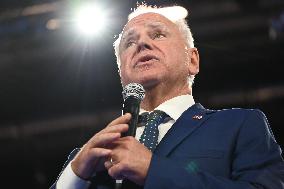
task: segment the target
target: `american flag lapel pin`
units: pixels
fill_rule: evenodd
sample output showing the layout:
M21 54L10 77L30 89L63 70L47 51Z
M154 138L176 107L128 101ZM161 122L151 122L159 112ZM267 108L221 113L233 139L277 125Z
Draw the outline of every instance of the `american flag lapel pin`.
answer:
M191 118L196 120L200 120L204 117L201 115L195 115Z

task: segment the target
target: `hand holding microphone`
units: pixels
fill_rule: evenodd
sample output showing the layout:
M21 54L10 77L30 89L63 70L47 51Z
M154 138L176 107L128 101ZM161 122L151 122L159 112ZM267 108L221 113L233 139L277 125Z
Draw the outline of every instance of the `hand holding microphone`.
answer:
M139 185L143 185L147 174L152 156L152 153L145 146L135 139L136 130L138 121L140 106L141 102L145 96L145 92L142 85L135 83L130 83L124 87L122 94L123 94L124 101L122 113L124 114L129 113L131 114L131 118L128 123L129 128L128 128L127 132L123 133L123 137L113 142L111 146L112 151L111 156L111 161L106 161L105 166L108 170L109 175L114 178L117 182L116 188L120 188L122 180L120 179L126 179L130 180Z
M124 87L123 94L124 100L123 111L123 115L108 124L106 128L95 134L81 149L74 159L71 164L72 169L76 175L84 179L89 179L93 174L107 169L109 175L115 179L128 179L138 184L143 185L148 171L152 154L148 149L141 144L134 138L136 131L140 107L140 103L144 97L144 88L139 84L134 84L132 83Z

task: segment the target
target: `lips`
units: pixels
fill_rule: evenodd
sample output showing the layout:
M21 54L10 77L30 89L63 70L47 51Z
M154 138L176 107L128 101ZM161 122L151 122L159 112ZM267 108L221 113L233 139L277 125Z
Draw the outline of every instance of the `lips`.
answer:
M139 57L137 61L135 62L134 67L140 64L141 64L154 60L156 61L159 60L156 56L152 55L146 55Z

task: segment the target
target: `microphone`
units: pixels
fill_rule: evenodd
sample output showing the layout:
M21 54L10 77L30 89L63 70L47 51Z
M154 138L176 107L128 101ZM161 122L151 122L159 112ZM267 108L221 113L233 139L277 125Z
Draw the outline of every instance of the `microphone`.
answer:
M131 83L127 85L126 85L123 90L122 93L124 101L123 105L122 114L130 113L132 115L131 119L128 124L129 124L129 128L128 131L122 134L123 138L125 136L133 136L135 137L138 120L139 113L140 109L140 104L143 99L144 99L145 95L145 91L142 85L137 83Z
M122 114L130 113L131 115L131 119L128 124L129 128L127 132L123 133L122 132L122 137L128 136L132 136L135 137L139 114L141 101L144 99L145 95L145 91L142 85L137 83L130 83L124 87L122 93L124 101L122 110ZM123 180L116 180L115 187L115 189L121 189L122 187Z

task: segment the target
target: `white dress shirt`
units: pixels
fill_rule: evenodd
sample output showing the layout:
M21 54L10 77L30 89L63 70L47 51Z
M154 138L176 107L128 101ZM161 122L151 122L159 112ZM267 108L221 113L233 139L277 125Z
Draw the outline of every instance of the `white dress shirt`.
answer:
M171 127L181 115L181 114L195 103L192 95L182 95L173 98L165 102L158 106L155 110L160 110L165 112L170 117L167 122L162 123L158 126L159 132L158 141L159 143ZM56 188L59 189L87 189L91 183L88 181L82 179L76 175L73 171L71 167L71 163L69 163L60 176L56 184ZM142 126L137 128L135 137L138 141L141 136L145 127L146 126ZM140 114L146 111L142 109L141 108L140 113Z

